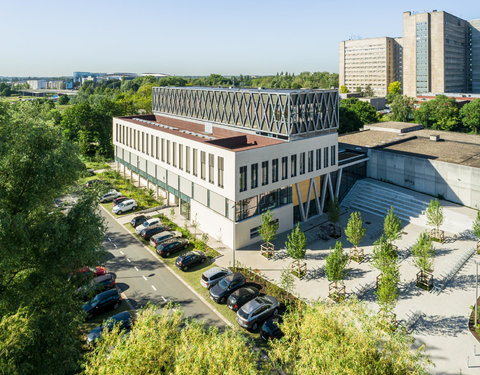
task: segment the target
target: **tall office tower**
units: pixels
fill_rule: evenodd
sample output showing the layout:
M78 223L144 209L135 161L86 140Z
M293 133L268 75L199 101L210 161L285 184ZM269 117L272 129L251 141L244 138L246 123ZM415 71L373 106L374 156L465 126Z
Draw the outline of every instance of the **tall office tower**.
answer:
M480 19L470 21L469 38L470 36L469 43L469 80L470 88L471 92L476 93L480 93Z
M470 24L466 21L443 11L433 11L429 13L414 14L407 12L403 12L403 26L404 30L403 41L403 89L405 95L414 96L418 94L430 92L439 93L447 93L452 92L459 93L468 91L468 61L467 57L469 52L468 43L469 28Z
M385 96L388 92L388 85L395 80L401 81L402 71L401 67L402 59L402 38L379 37L375 38L343 41L339 43L339 84L346 86L349 91L354 92L358 88L364 88L369 84L377 96Z

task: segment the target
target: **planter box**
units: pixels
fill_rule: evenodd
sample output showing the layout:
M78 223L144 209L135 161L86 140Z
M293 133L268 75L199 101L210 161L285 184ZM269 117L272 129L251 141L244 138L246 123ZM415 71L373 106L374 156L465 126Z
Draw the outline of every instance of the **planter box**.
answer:
M260 254L269 259L273 257L274 255L274 246L272 243L268 242L261 244L261 249Z
M329 286L329 290L328 297L330 298L336 302L340 302L346 299L346 289L344 284L343 283L339 283L335 284L335 282L330 282L328 288Z
M432 239L433 240L437 242L443 243L445 238L444 231L442 230L432 229L430 232L430 236Z
M359 263L364 259L364 250L361 248L351 248L349 254L349 258Z
M307 266L306 262L304 262L300 263L300 265L295 261L290 264L290 272L294 275L299 278L303 278L306 275L307 271Z
M433 288L434 284L433 279L433 274L428 272L419 271L416 276L417 279L416 284L419 287L425 290L429 291Z

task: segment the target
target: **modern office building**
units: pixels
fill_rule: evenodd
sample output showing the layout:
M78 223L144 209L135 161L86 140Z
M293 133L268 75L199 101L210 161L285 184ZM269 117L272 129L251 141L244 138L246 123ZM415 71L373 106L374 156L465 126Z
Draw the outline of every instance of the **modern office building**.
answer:
M27 84L28 84L30 89L35 90L42 89L46 89L47 87L47 81L45 80L27 80Z
M364 88L369 85L377 96L385 96L388 92L388 87L391 82L396 81L402 81L402 38L380 37L376 38L342 41L339 45L339 85L345 85L350 92L354 92L359 88Z
M480 93L480 19L470 21L469 34L469 56L468 54L469 62L469 87L471 92L476 93Z
M338 90L269 90L158 87L153 89L153 115L118 117L113 119L113 140L115 148L115 159L121 172L138 174L151 187L165 193L169 203L180 206L180 214L199 223L199 228L232 248L238 248L260 240L258 230L261 223L261 214L270 209L279 224L279 232L290 230L296 222L307 221L323 212L328 198L339 194L340 179L337 140L338 114Z

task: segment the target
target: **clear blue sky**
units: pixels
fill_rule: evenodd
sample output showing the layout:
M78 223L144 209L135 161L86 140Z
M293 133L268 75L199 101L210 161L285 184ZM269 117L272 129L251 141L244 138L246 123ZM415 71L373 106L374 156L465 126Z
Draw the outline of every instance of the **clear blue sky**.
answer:
M480 18L480 0L448 1L384 1L320 0L316 1L250 0L189 0L164 1L146 0L0 0L0 76L50 76L71 75L73 71L112 72L162 72L177 75L206 75L210 73L231 74L273 74L277 72L327 71L338 72L338 42L353 37L402 36L402 11L444 10L467 20Z

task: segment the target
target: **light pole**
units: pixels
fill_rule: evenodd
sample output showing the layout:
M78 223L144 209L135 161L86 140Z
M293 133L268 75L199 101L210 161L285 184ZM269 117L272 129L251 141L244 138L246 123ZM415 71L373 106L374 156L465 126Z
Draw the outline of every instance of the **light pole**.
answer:
M477 260L476 263L476 290L475 309L475 314L474 316L475 328L478 328L478 314L477 316L478 308L478 266L479 262Z
M139 205L140 203L139 198L140 184L139 161L139 157L137 154L137 167L138 179L137 196L137 201Z

